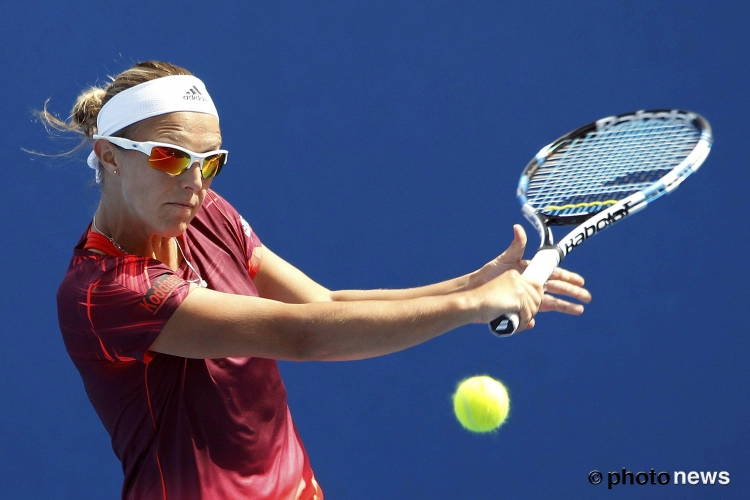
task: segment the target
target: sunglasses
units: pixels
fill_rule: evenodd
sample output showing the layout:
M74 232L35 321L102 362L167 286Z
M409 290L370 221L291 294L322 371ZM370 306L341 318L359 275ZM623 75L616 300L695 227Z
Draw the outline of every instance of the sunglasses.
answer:
M227 161L228 151L224 150L217 150L205 153L196 153L181 147L172 144L148 141L144 142L138 142L118 137L94 135L93 140L103 139L124 149L139 151L144 154L148 155L148 164L153 168L167 173L171 175L179 175L192 166L195 162L199 162L199 167L202 177L208 179L217 176Z

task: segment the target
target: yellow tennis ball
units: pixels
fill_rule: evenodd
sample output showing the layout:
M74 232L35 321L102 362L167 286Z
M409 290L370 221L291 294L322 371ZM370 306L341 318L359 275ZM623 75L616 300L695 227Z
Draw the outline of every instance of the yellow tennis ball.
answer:
M495 430L505 422L509 409L509 399L507 391L502 383L488 376L475 376L463 380L459 385L453 397L454 411L457 418L464 428L472 432L483 433Z

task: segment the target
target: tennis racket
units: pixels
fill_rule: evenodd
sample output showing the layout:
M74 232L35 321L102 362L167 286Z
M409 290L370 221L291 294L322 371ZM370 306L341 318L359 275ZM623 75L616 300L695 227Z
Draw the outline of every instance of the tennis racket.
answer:
M545 283L564 257L594 235L644 208L658 198L672 191L701 166L710 151L713 139L709 123L698 114L682 110L644 110L636 112L606 117L571 132L541 149L523 171L516 192L524 215L540 234L541 246L522 275L538 283ZM515 314L499 316L489 324L490 330L499 337L512 335L518 327L519 317ZM550 226L577 226L555 245Z

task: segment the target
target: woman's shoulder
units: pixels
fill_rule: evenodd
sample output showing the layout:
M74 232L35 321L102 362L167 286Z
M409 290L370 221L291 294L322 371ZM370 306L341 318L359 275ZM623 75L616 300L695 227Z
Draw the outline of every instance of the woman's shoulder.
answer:
M188 230L189 236L197 243L209 243L225 248L233 248L244 263L259 261L260 249L262 245L259 238L245 219L229 202L213 191L208 190L207 194L202 207ZM252 269L250 274L254 276Z
M167 265L151 258L134 255L115 256L76 247L65 275L58 289L58 300L63 296L78 296L91 294L93 289L117 288L141 294L146 292L154 282L174 273Z
M202 211L208 212L214 214L225 212L229 212L234 216L239 216L237 210L223 197L215 191L209 189L206 194L202 207Z
M204 226L209 228L211 232L215 234L228 231L233 234L243 230L243 219L237 209L233 206L224 198L213 190L208 190L202 206L195 218L191 226L196 227Z

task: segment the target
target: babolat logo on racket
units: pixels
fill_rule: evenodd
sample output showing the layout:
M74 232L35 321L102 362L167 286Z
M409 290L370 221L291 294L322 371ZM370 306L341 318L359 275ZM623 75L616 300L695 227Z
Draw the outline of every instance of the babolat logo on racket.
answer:
M144 296L140 304L143 307L152 314L156 313L177 286L184 281L175 275L162 275L154 280L151 287Z
M631 114L611 116L596 121L596 130L600 131L615 125L629 122L656 119L677 120L691 123L698 117L694 113L677 110L666 110L664 111L638 111Z
M623 207L599 218L595 217L590 224L583 225L576 234L570 235L569 239L565 243L565 255L569 253L584 241L615 222L629 215L630 213L630 202L627 202Z

